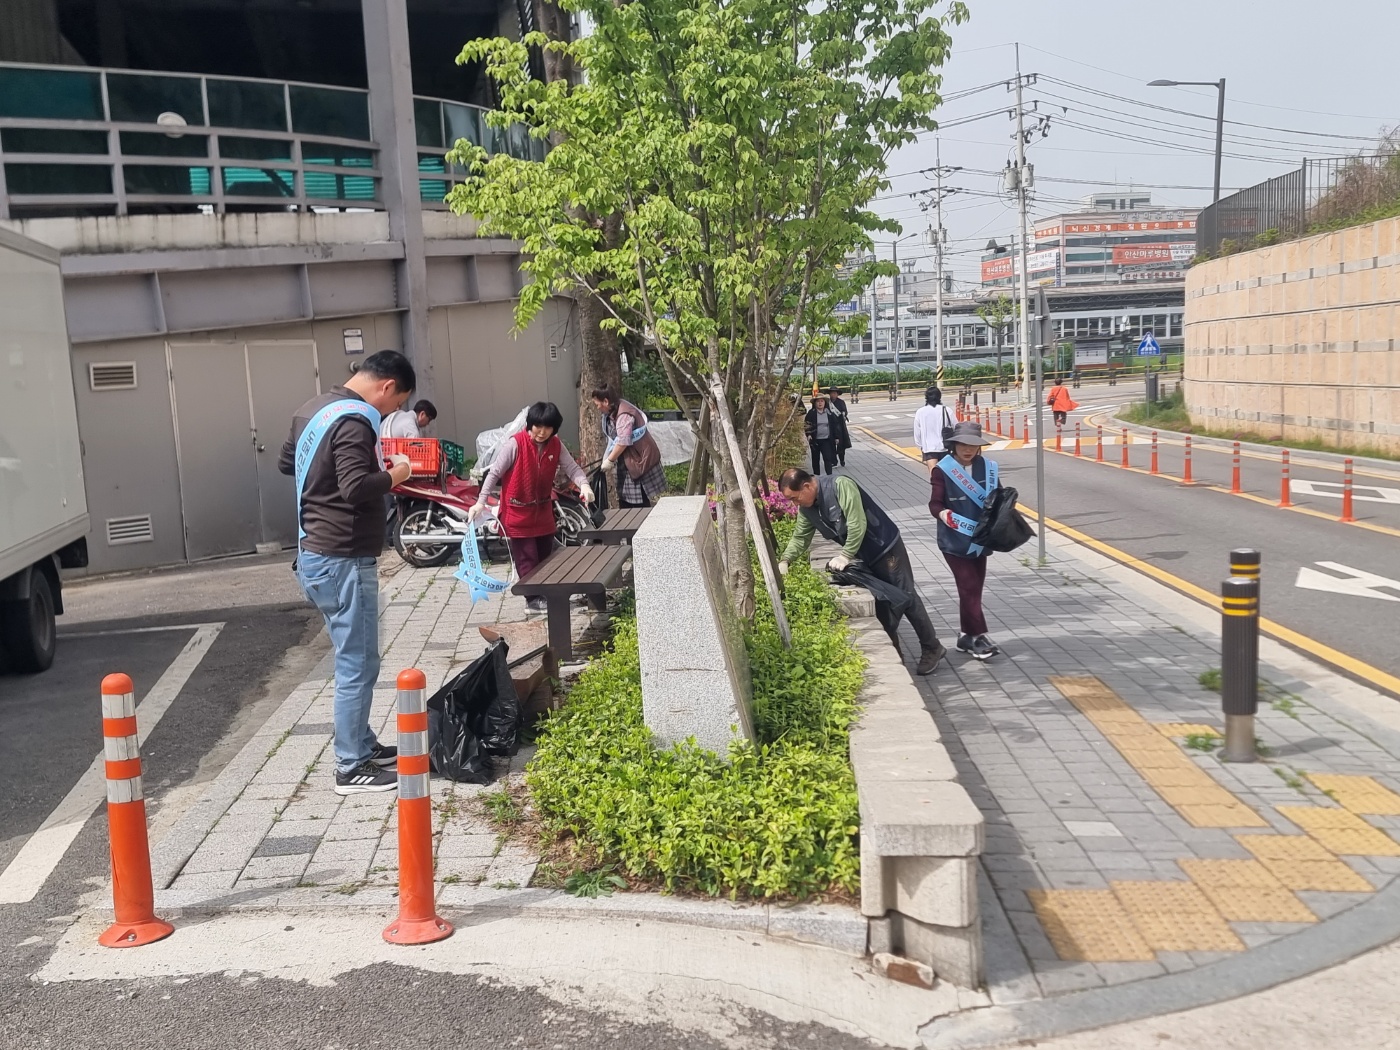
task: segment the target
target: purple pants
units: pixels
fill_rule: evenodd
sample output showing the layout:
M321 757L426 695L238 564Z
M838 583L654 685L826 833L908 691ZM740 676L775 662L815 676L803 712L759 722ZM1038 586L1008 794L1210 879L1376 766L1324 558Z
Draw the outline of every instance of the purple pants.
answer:
M944 557L954 578L959 598L960 634L975 636L987 633L988 629L982 607L982 599L986 573L986 556L972 558L955 556L945 552Z
M520 579L526 579L534 569L554 551L556 544L555 534L551 534L546 536L508 539L510 554Z

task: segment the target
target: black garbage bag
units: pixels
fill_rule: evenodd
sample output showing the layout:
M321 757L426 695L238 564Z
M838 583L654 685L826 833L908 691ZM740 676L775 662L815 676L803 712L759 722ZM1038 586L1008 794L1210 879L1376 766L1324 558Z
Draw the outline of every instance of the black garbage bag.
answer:
M605 511L608 501L608 479L605 471L600 468L595 468L591 474L589 480L590 486L594 492L594 502L587 508L593 528L601 528L605 520Z
M837 571L827 570L832 581L843 585L860 587L868 590L877 602L888 605L887 613L896 623L913 601L903 590L879 578L862 561L856 560L849 563L844 569Z
M971 543L980 545L989 552L1011 552L1034 536L1035 532L1016 508L1019 493L1015 488L1001 487L994 491L977 527L971 539Z
M456 781L486 784L493 776L492 756L514 754L518 749L521 720L520 707L507 664L508 646L503 640L494 643L466 668L447 683L427 701L430 758L434 772Z

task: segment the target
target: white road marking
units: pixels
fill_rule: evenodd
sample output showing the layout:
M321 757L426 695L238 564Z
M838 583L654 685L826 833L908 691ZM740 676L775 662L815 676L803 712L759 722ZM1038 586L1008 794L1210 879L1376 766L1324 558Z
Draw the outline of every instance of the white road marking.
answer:
M106 793L104 754L99 752L65 797L26 842L0 876L0 904L24 903L32 900L56 867ZM224 626L224 622L161 628L139 628L123 631L66 634L62 637L88 637L170 630L195 630L194 634L137 706L139 742L143 744L210 648ZM93 718L100 717L98 705L93 702Z
M1320 560L1316 565L1342 575L1336 576L1321 572L1308 566L1300 567L1295 583L1297 587L1353 596L1361 596L1390 601L1400 601L1400 595L1384 593L1376 588L1390 588L1400 593L1400 580L1391 579L1334 562Z
M1291 479L1291 489L1293 493L1342 499L1343 495L1343 482L1315 481L1304 479ZM1353 485L1353 498L1359 501L1400 504L1400 488L1366 485ZM1375 495L1362 494L1369 491Z

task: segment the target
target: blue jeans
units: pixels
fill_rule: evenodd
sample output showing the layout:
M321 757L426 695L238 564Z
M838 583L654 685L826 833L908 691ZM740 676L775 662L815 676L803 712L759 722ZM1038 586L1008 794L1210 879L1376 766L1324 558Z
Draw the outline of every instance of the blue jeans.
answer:
M378 738L368 725L374 686L381 666L378 648L378 588L375 558L330 556L302 550L298 555L296 575L305 594L323 615L334 652L334 749L337 773L349 773L369 758Z

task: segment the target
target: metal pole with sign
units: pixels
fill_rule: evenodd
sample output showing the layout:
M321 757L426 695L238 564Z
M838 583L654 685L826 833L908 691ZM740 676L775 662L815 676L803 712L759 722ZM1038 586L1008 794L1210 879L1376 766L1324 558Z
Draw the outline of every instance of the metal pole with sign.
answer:
M1043 286L1037 289L1036 302L1037 337L1035 373L1036 469L1038 527L1038 564L1043 567L1047 562L1045 540L1047 515L1046 508L1045 459L1044 452L1046 438L1044 426L1044 416L1045 402L1043 380L1043 363L1050 323L1047 296Z

